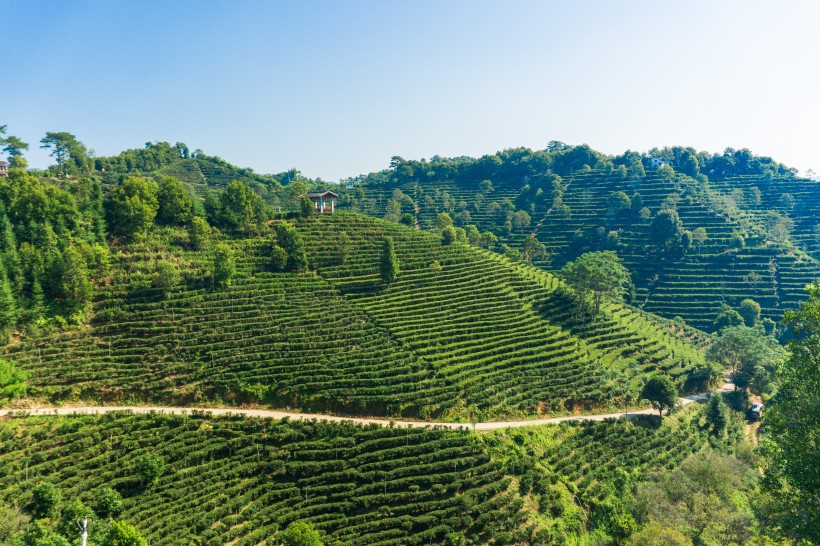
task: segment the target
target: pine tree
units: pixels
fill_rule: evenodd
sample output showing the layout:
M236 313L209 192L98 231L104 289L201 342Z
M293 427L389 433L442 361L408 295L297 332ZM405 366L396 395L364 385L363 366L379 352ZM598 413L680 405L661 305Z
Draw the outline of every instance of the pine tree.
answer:
M0 261L0 334L6 341L16 322L17 314L16 306L10 283L4 265Z
M399 273L399 261L396 255L393 240L392 238L388 237L385 240L381 258L380 271L382 281L388 285L395 281Z

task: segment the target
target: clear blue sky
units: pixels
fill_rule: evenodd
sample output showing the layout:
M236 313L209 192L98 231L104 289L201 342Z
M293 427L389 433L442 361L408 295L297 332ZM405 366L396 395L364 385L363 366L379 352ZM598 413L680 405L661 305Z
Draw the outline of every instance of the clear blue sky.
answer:
M44 167L51 161L37 143L46 131L70 131L101 156L156 140L179 141L265 174L296 167L309 176L333 180L386 167L394 154L408 158L483 154L518 145L541 149L552 139L587 144L608 154L667 145L689 145L710 151L746 147L800 169L820 171L820 1L770 1L449 1L124 1L0 0L3 75L0 81L0 122L33 146L27 157L34 166Z

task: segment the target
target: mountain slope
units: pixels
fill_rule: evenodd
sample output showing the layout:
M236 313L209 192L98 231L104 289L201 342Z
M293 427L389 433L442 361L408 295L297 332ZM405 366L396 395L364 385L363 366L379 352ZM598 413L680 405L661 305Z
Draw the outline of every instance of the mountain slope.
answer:
M29 337L5 349L8 358L31 373L31 394L56 400L161 401L168 403L196 403L217 398L228 403L255 402L305 410L447 419L497 419L592 408L633 400L646 372L663 369L683 384L703 362L702 349L661 322L646 318L628 307L607 305L596 322L581 324L573 317L574 293L547 273L461 243L443 246L438 236L358 215L342 214L304 220L298 226L316 274L268 273L266 252L269 238L225 239L236 251L238 272L229 288L212 288L207 281L214 250L189 251L183 232L168 229L149 244L126 247L115 254L111 273L97 293L91 325L46 337ZM387 235L394 237L402 270L397 281L387 289L378 279L378 263L382 242ZM167 294L152 285L157 262L176 263L184 280Z

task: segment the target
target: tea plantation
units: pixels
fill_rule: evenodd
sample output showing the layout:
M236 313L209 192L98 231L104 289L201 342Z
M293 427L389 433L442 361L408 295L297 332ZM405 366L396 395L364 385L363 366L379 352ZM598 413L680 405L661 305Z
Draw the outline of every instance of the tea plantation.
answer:
M195 252L184 243L184 233L169 228L149 244L133 244L112 255L111 273L96 291L91 324L41 336L29 336L5 349L8 358L30 373L29 394L47 399L117 402L138 401L188 404L253 402L308 411L334 411L346 414L489 420L511 416L526 417L626 404L634 401L645 374L662 369L683 386L705 360L694 331L680 330L623 305L608 304L594 321L580 322L574 310L576 295L551 274L466 244L442 245L439 236L360 215L341 214L302 220L298 227L315 273L271 273L267 264L270 237L224 239L236 253L237 273L227 287L213 286L208 279L215 246ZM379 280L378 266L381 243L388 235L394 239L402 268L397 281L388 287ZM154 286L158 263L173 263L182 273L179 283L165 289Z

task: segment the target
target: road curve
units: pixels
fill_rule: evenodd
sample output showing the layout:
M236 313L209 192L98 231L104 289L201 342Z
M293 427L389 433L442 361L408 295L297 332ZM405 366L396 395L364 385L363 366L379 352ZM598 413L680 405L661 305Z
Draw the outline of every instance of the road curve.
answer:
M365 425L372 424L383 426L410 427L414 428L439 427L454 429L468 429L483 431L562 423L566 421L600 421L651 413L655 410L648 409L629 412L559 417L533 420L475 423L476 424L395 420L378 418L361 418L260 409L186 407L164 406L69 406L67 407L47 407L32 409L0 409L0 417L18 414L34 416L90 415L122 411L145 414L149 413L184 414L197 411L209 413L213 415L243 415L249 417L300 420L314 420L340 422L351 422ZM680 398L679 405L686 405L706 398L708 393ZM733 383L726 383L712 392L728 392L734 389Z

